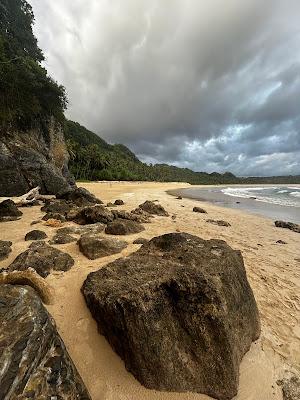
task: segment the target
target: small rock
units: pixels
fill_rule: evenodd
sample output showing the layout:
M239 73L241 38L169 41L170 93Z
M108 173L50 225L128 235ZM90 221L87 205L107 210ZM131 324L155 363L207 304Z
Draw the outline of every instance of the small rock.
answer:
M29 232L28 232L25 237L25 241L31 241L38 240L42 240L47 238L47 234L44 232L40 230L33 230Z
M42 220L35 220L33 221L32 221L30 225L37 225L35 224L41 223Z
M106 205L106 207L116 207L116 205L111 202L108 202Z
M0 203L0 222L12 221L17 220L20 216L24 215L23 214L17 207L13 201L9 199L5 200Z
M207 212L207 211L200 207L194 207L193 210L193 212L202 213L206 214Z
M78 240L74 237L68 234L56 233L53 237L49 242L49 244L65 244L70 243Z
M283 244L283 245L288 243L282 240L279 240L275 242L278 244Z
M300 233L300 225L290 222L279 221L275 221L275 226L277 227L284 228L288 229L297 233Z
M105 233L115 235L125 235L138 233L144 230L145 228L140 224L134 221L121 219L117 219L112 222L108 224L105 230Z
M138 207L150 214L161 216L169 216L168 212L159 204L156 204L152 201L147 200L142 204Z
M113 221L114 217L111 211L107 209L102 205L95 205L97 206L90 207L86 207L79 211L75 217L74 220L77 224L83 225L88 224L98 223L98 222L106 224L112 221Z
M182 196L177 196L179 197L175 197L177 198L175 199L182 200Z
M148 243L149 240L145 238L138 238L134 240L133 243L134 244L142 244L142 245L146 243Z
M116 200L115 200L114 204L119 206L120 205L124 205L125 204L123 200L119 199L118 199Z
M113 254L117 254L127 247L128 243L127 242L111 238L107 238L85 235L79 239L78 243L80 251L88 258L92 260L102 257L105 257Z
M23 271L29 268L33 268L39 275L45 278L53 271L68 271L74 264L74 260L70 255L52 247L48 245L45 242L37 241L30 244L28 249L16 257L12 264L8 267L8 271Z
M230 227L231 225L231 224L225 221L221 220L219 220L207 219L206 222L216 225L221 226Z
M50 219L54 219L62 222L65 222L66 220L65 216L63 215L62 214L49 212L50 213L45 214L42 219L42 220L47 221Z
M9 254L12 250L11 251L12 242L10 241L4 241L0 240L0 261L1 261L7 258Z
M62 225L62 221L55 219L50 219L46 221L45 224L47 226L48 226L56 228L61 226Z
M178 217L176 215L172 215L171 219L172 217L172 220L174 220Z

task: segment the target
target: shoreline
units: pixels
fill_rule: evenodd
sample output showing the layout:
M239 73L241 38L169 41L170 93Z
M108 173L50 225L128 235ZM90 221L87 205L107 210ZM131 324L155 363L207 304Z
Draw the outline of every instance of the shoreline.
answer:
M235 400L282 400L281 388L275 382L284 377L286 369L300 368L300 263L299 234L285 229L276 228L270 219L236 210L202 202L208 214L197 214L192 211L193 207L201 202L190 199L178 200L166 192L172 190L179 190L184 187L184 183L125 182L119 183L79 183L79 185L91 191L105 203L120 198L126 203L116 209L131 210L146 200L157 200L170 213L170 217L155 217L150 224L144 224L146 230L139 234L129 235L123 238L130 244L121 253L96 260L89 260L80 253L76 242L53 246L72 255L76 264L67 272L50 274L45 280L55 289L55 304L46 307L53 317L70 355L90 393L93 400L184 400L209 400L210 397L195 393L160 392L144 388L125 368L123 362L113 351L104 337L99 334L95 322L91 316L80 291L82 285L88 274L121 257L125 257L140 248L132 242L138 237L151 238L165 233L178 231L193 234L207 240L213 238L224 240L233 248L242 251L248 279L254 293L261 317L262 332L259 340L252 344L250 350L243 358L240 369L240 387ZM12 252L6 260L0 262L0 267L6 267L31 243L23 241L25 234L32 229L41 229L47 233L50 240L57 230L41 222L33 227L29 224L43 215L39 206L21 209L24 213L20 221L6 222L0 234L0 239L13 241ZM206 222L206 218L223 219L230 223L232 227L219 227ZM288 243L282 246L275 242L280 239ZM67 221L63 226L74 225Z
M290 206L274 204L268 202L258 201L254 199L236 196L229 196L220 192L210 193L209 194L205 187L196 185L195 187L184 187L176 189L167 190L167 193L172 196L181 196L184 198L198 201L206 204L210 204L227 209L235 210L252 215L261 216L274 221L277 220L282 220L300 224L300 208ZM225 188L229 185L219 185L217 186L208 186L211 188ZM246 187L252 187L254 186L244 185ZM244 186L238 185L236 187L242 187ZM265 187L268 185L263 185L261 186ZM199 189L199 193L195 192ZM188 192L193 192L194 190L195 194ZM230 185L231 188L234 185ZM204 191L201 194L200 191Z

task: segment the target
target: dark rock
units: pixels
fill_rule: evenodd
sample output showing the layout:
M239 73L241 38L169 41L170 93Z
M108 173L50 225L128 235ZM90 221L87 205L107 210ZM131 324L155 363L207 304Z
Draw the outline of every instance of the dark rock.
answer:
M0 261L1 261L7 258L9 254L12 250L11 251L12 242L10 241L4 241L0 240Z
M12 200L8 199L9 200L5 200L0 203L0 220L4 217L19 217L23 215L24 214L20 211Z
M17 256L13 263L9 266L8 271L21 271L29 269L27 268L32 268L41 276L45 278L53 271L51 270L60 271L68 271L74 264L74 260L70 255L52 247L43 242L33 242L26 251Z
M134 210L130 212L123 210L112 210L112 213L115 219L124 219L134 221L140 223L149 223L150 221L150 214L147 213L140 209L139 208L140 212L136 212L136 210Z
M288 378L286 378L281 381L278 381L278 384L283 387L282 388L283 400L299 400L300 398L300 378L294 375L287 379Z
M110 202L108 202L106 206L107 207L116 207L116 205Z
M240 201L236 201L236 204L240 204Z
M193 212L202 213L206 214L207 212L207 211L200 207L194 207L193 210Z
M282 240L277 240L276 243L279 244L283 244L284 245L288 243Z
M115 200L114 204L118 206L119 205L124 205L125 204L123 200L119 199L118 199L116 200Z
M105 257L113 254L117 254L127 247L128 243L124 241L119 240L110 238L97 237L97 236L84 235L79 239L78 243L80 251L88 258L92 260L102 257Z
M138 238L132 242L134 243L132 244L143 244L141 245L148 243L149 241L148 239L144 238Z
M57 230L58 235L59 234L74 234L78 235L89 234L94 234L103 232L105 228L105 225L101 223L96 223L94 224L90 224L79 226L74 226L64 227Z
M98 222L106 224L109 222L113 221L114 217L111 211L106 209L104 206L100 205L95 205L97 206L90 207L86 207L80 210L72 221L76 222L76 223L81 225L98 223Z
M150 214L161 216L167 216L169 215L165 209L159 204L156 204L152 201L148 201L150 200L146 201L138 207Z
M25 237L25 241L31 241L38 240L42 240L47 238L47 234L44 232L40 230L33 230L29 232L28 232Z
M285 228L293 231L297 233L300 233L300 225L290 222L279 221L275 221L275 225L276 227Z
M43 211L47 213L57 213L66 216L74 206L74 203L63 200L51 199L47 199L44 206L40 210Z
M50 213L45 214L42 219L42 220L47 221L50 219L59 220L57 221L65 222L66 220L65 216L63 215L62 214L49 212Z
M78 238L72 237L72 236L68 234L56 233L53 237L49 242L49 244L53 245L54 244L65 244L70 243L78 240L76 239Z
M0 346L0 399L7 400L36 399L55 399L64 400L71 399L90 400L90 397L56 329L54 321L48 313L34 289L28 286L0 285L0 335L1 339Z
M182 200L182 196L177 196L179 197L175 197L177 198L175 199Z
M72 202L79 207L83 207L98 204L102 204L101 200L97 198L85 188L80 187L78 188L73 188L64 192L59 193L55 196L59 199L62 199L67 200Z
M229 399L237 394L239 379L239 364L245 353L249 350L251 343L259 337L260 331L259 314L253 294L248 282L241 252L234 250L221 240L206 240L187 234L179 234L173 233L154 238L134 253L123 259L119 259L96 272L89 274L82 288L87 304L98 325L99 330L124 361L127 369L145 386L152 389L184 392L189 391L203 393L218 399Z
M145 228L140 224L134 221L122 219L117 219L110 223L109 223L105 229L105 233L115 235L125 235L138 233L144 230Z
M225 221L221 220L219 220L207 219L206 222L216 225L221 226L230 227L231 225L231 224Z
M41 187L41 193L46 194L54 194L75 184L73 177L69 173L67 165L68 161L68 153L65 146L63 130L61 125L52 118L48 121L45 121L38 126L38 121L35 128L27 131L14 131L10 128L0 130L0 192L2 196L20 196L37 186Z

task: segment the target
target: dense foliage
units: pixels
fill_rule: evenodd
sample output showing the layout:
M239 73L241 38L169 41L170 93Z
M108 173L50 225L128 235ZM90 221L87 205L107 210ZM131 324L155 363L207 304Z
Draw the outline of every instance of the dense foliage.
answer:
M128 148L123 145L111 145L107 143L96 134L88 130L79 124L71 121L66 121L65 126L65 134L71 158L70 163L70 167L76 179L83 180L138 180L161 181L175 181L188 182L192 184L208 184L271 183L295 183L300 182L300 177L244 178L239 178L228 172L224 174L213 173L195 172L186 168L180 168L164 164L148 165L140 161Z
M31 6L24 0L0 0L0 121L1 125L12 124L24 129L32 126L36 122L52 116L62 120L67 101L64 88L56 83L52 78L47 75L47 71L41 66L41 62L45 59L37 44L37 41L32 32L32 26L34 22L34 17Z

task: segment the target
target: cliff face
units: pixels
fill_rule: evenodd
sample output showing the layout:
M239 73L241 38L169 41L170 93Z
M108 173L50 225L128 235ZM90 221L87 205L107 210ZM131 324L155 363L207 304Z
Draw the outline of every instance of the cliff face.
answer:
M0 196L16 196L24 194L32 188L38 186L41 188L41 193L48 194L55 194L62 190L66 190L75 183L73 178L68 169L68 155L61 125L52 118L44 124L25 132L16 130L12 128L0 129Z

